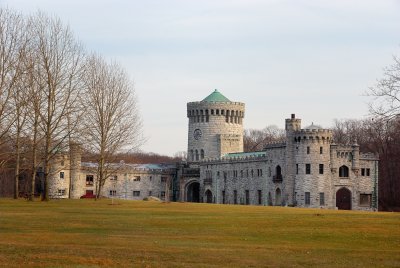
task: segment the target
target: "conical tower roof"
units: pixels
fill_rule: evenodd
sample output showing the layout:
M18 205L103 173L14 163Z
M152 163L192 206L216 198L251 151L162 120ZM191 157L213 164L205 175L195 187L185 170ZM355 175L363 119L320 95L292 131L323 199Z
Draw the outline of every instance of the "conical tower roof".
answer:
M231 102L230 100L223 95L216 89L211 94L201 101L204 102Z

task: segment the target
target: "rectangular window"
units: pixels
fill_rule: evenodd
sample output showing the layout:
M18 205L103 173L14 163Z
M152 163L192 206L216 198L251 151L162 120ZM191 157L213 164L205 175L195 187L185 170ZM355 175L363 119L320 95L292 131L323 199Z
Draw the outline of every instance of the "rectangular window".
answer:
M161 177L161 181L162 183L166 183L167 181L167 177Z
M117 177L118 179L117 175L113 175L115 176L111 176L110 179L112 181L117 181Z
M305 165L306 169L306 174L311 174L311 164L307 164Z
M372 196L371 194L360 194L360 201L359 199L360 206L371 206L371 202Z
M307 154L310 154L310 148L311 147L307 146Z
M92 186L94 183L94 176L92 175L86 175L86 186Z
M222 202L224 205L226 201L225 200L225 191L222 191Z
M299 174L299 166L300 165L296 164L296 174Z
M324 164L319 164L319 174L324 174Z
M320 206L324 206L325 204L324 195L323 191L322 193L319 193L320 202Z
M160 196L162 200L165 200L165 191L161 191L161 196Z
M136 197L140 196L140 191L133 191L133 196ZM149 195L151 195L151 191L150 190Z
M323 147L320 147L320 154L323 154Z
M234 196L234 204L237 204L237 190L234 190L233 194Z
M249 191L250 190L245 190L245 197L246 205L249 205L250 204Z
M361 176L365 176L365 168L361 168Z
M366 170L366 176L370 176L370 169L368 167Z
M133 182L134 181L140 181L141 179L141 177L139 176L134 176Z
M310 192L305 192L305 205L310 205Z
M109 192L109 196L116 196L116 190L110 190Z
M152 191L149 191L148 196L152 196Z
M64 196L66 193L66 189L58 189L58 195L60 196Z
M261 205L262 203L262 190L258 190L258 204Z
M60 173L59 176L60 174L60 179L64 179L64 172L60 172Z

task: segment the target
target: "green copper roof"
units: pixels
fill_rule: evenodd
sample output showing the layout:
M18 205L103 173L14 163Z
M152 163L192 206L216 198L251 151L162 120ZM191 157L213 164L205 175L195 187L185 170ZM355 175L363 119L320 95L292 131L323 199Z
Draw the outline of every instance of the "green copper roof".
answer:
M224 96L223 96L216 88L213 93L212 93L204 99L201 101L206 102L230 102L230 100Z

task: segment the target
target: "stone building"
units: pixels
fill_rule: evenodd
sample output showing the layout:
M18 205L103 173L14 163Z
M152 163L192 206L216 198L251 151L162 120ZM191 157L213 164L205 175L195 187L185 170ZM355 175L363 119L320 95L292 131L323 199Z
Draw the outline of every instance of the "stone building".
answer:
M340 209L377 210L378 160L376 155L360 153L360 148L356 143L349 145L337 145L332 142L332 131L313 124L302 129L300 119L293 114L285 122L286 138L284 143L266 144L263 150L258 152L243 152L243 123L245 112L245 104L238 102L232 102L216 90L203 100L187 103L188 131L188 160L174 165L156 164L138 165L121 163L113 164L115 171L106 182L102 192L103 196L137 200L152 196L166 200L228 204L266 205ZM56 177L52 179L51 192L55 197L76 198L94 193L96 188L96 165L92 163L81 163L79 148L71 145L71 162L68 157L58 162Z
M284 143L265 145L264 151L247 153L243 152L243 132L244 104L231 101L216 91L200 102L191 102L187 104L189 122L188 145L189 162L178 171L182 201L196 201L212 203L232 204L269 205L340 209L377 210L378 159L375 155L360 153L358 144L346 145L335 145L332 140L332 131L316 125L301 128L301 121L292 114L290 118L285 120L286 139Z

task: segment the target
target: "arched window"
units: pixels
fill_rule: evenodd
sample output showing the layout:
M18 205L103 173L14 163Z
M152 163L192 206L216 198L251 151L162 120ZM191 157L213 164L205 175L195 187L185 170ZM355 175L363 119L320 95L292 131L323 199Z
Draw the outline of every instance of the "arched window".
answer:
M201 159L204 159L204 151L205 150L201 149Z
M344 165L340 167L339 170L339 177L349 177L349 168L346 166Z
M196 157L196 161L200 160L199 159L199 154L197 148L195 151Z
M278 164L278 166L276 166L275 171L275 175L273 177L273 182L282 182L282 177L281 168Z

